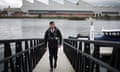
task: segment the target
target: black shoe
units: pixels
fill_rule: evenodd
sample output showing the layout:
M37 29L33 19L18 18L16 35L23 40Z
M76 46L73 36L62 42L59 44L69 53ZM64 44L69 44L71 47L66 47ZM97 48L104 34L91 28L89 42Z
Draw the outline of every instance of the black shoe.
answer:
M53 68L52 69L51 67L50 72L53 72Z
M54 67L56 70L57 65L55 62Z

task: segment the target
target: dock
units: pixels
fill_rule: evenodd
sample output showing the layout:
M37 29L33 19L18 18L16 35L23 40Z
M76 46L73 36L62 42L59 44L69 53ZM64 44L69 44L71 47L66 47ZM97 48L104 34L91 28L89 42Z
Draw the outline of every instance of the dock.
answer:
M69 39L64 39L63 46L64 47L59 48L58 55L58 57L57 68L52 71L55 72L105 72L109 71L114 72L120 72L119 68L119 56L120 48L119 50L120 42L110 41L99 41L97 40L93 41L87 40ZM0 59L0 64L3 64L4 66L3 68L2 66L1 72L50 72L49 57L49 50L46 51L44 47L44 39L15 39L11 40L0 40L0 44L4 44L6 46L2 47L4 48L4 57L1 61ZM107 49L106 46L109 47L113 47L113 52L102 52L103 54L106 53L111 53L111 56L106 60L110 61L110 60L112 61L111 64L109 64L103 60L102 59L101 51L99 50L103 49L100 47L104 45L105 46L104 49L108 51L108 47ZM95 47L94 46L94 51L92 55L90 52L90 44L93 43ZM11 43L15 43L15 55L12 55L12 47ZM117 65L118 67L116 67L113 65ZM84 44L84 45L81 44L85 43ZM117 60L118 62L116 62ZM24 49L26 50L23 50Z
M63 48L59 48L58 57L58 64L56 65L58 65L56 69L53 70L53 72L75 72L75 71L69 61L65 55L63 51ZM32 71L35 72L50 72L49 59L49 54L48 49L47 51L44 55L43 57L36 66L34 70Z

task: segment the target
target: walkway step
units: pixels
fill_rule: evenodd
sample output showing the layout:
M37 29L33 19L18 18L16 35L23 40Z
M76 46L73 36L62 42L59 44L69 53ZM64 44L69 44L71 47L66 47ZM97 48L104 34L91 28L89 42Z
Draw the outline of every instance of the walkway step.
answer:
M59 48L58 57L58 65L57 68L52 72L75 72L68 60L63 51L63 48ZM44 55L43 57L37 65L35 69L34 68L33 72L50 72L49 61L49 57L48 50Z

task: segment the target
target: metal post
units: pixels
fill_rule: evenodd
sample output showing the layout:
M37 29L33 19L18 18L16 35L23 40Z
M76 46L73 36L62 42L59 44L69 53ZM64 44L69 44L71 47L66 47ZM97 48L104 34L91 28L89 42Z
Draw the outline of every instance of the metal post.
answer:
M79 55L78 51L79 49L79 45L80 41L76 41L76 49L77 47L76 54L76 72L79 72Z
M95 57L98 59L100 59L100 50L98 45L95 45ZM100 65L99 64L95 64L96 66L96 72L100 72Z
M38 47L34 48L34 54L35 58L34 56L35 60L34 58L35 62L35 66L37 63L37 48ZM34 46L37 46L37 40L34 40Z
M25 65L25 72L28 72L28 64L27 60L28 62L28 57L27 53L28 52L24 53ZM25 41L25 50L29 48L26 47L27 44L27 41Z
M30 53L31 64L32 70L34 65L32 64L34 63L33 60L33 48L32 50L31 48ZM30 48L33 47L33 40L30 40Z
M90 70L90 60L89 59L85 57L85 61L84 59L85 63L85 65L84 72L89 72ZM90 44L89 43L85 43L85 45L84 52L88 54L90 54Z
M25 53L25 61L26 67L25 67L27 72L32 72L31 61L29 53L29 51ZM28 41L29 40L25 41L25 49L28 49L29 48Z
M38 40L35 40L37 46L36 51L36 65L38 61L38 52L39 54L38 49Z
M34 58L36 58L35 53L35 48L31 49L33 50L33 68L34 68L36 63L36 59ZM33 47L35 47L36 43L35 45L35 40L33 40Z
M17 56L16 59L16 72L21 72L22 68L22 64L21 66L22 63L21 56ZM16 42L16 53L18 53L22 51L21 44L21 42Z
M5 42L4 47L4 58L8 57L12 55L11 51L10 44L9 42ZM8 61L4 62L4 72L9 72L8 62L10 61L10 64L11 72L15 72L14 69L14 65L12 59L11 59Z
M110 65L114 67L119 70L120 70L120 48L117 46L115 46L113 50L112 55L110 61ZM111 72L110 70L109 72Z
M38 46L38 51L37 49L38 53L38 61L40 59L41 53L40 46ZM36 44L40 44L40 40L36 40L39 42Z
M82 72L85 72L85 58L82 54L81 57L82 58L81 61L81 66ZM86 51L85 50L85 44L82 40L81 45L82 43L82 52Z

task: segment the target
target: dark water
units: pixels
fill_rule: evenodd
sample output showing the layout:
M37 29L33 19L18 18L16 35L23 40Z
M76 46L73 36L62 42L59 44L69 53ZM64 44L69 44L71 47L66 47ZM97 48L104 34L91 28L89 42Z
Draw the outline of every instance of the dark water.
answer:
M48 28L49 24L50 21L54 21L56 22L56 26L60 29L62 33L64 38L67 38L69 36L76 36L77 33L81 33L83 35L87 35L89 34L90 22L86 20L82 21L74 20L56 19L0 19L0 39L11 39L26 38L42 38L44 37L44 33L47 28ZM102 28L107 29L120 29L120 21L114 21L116 20L108 21L100 20L96 20L94 21L95 29L95 34L101 34L101 30ZM0 59L3 58L3 53L4 49L2 48L0 48ZM0 71L1 72L1 69Z
M85 20L86 21L69 20L61 19L0 19L0 39L9 39L24 38L43 38L45 30L48 28L49 22L50 21L54 21L56 22L56 26L61 30L64 38L66 38L71 35L71 36L75 36L76 34L80 32L82 34L86 34L86 36L89 32L89 29L90 25L89 21ZM104 21L96 20L98 21L94 21L95 27L95 31L97 34L100 33L102 28L107 29L120 29L120 21Z
M45 30L48 28L49 22L50 21L54 21L56 22L56 26L61 30L64 38L65 38L71 35L74 36L79 32L82 34L88 34L89 32L89 28L90 24L89 21L85 20L86 21L69 20L61 19L0 19L0 39L12 39L16 38L14 39L19 38L43 38ZM96 33L100 33L102 28L107 29L120 29L120 21L104 21L96 20L98 21L94 21L95 27L95 31Z

